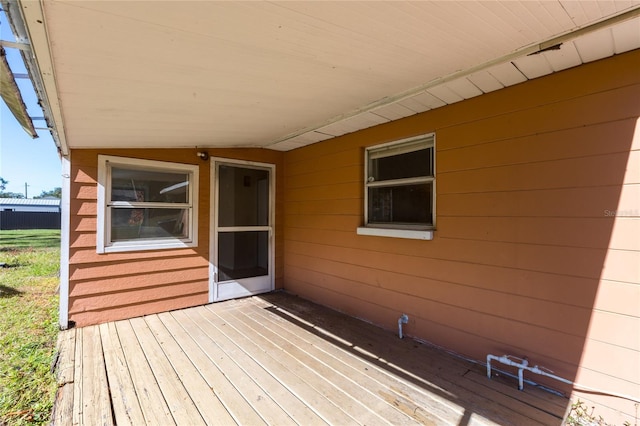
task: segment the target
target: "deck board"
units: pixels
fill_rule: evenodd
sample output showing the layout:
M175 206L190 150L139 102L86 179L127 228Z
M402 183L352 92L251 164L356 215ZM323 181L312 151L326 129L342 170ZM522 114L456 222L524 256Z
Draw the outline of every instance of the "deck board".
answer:
M73 416L73 393L75 366L75 340L76 329L61 331L58 336L56 347L56 359L53 367L55 374L57 386L60 390L56 395L52 417L52 422L61 425L64 419L71 419Z
M458 358L438 356L442 351L423 345L417 345L409 339L401 341L390 333L381 333L377 327L357 321L345 321L346 316L334 311L319 315L323 311L320 307L295 298L279 298L276 302L280 315L315 318L315 326L318 334L326 333L330 330L336 331L336 337L350 343L354 351L362 354L376 364L381 364L383 360L394 360L396 372L401 370L413 373L414 377L404 377L409 380L416 380L415 376L429 379L427 385L433 385L453 393L471 405L473 411L506 424L552 424L565 414L561 404L550 402L564 400L548 392L543 392L532 387L526 395L519 391L513 392L513 383L509 386L485 379L483 384L469 379L465 376L478 370L478 366ZM376 355L370 354L365 348L376 348ZM430 360L437 357L438 363L423 362L426 359ZM513 404L514 400L521 401L525 399L526 403ZM269 295L263 298L268 300L273 296ZM536 397L544 394L543 398Z
M401 341L389 333L381 333L376 327L362 323L355 328L343 321L343 316L335 313L335 321L330 321L328 316L318 317L316 312L306 313L311 318L321 318L322 327L311 324L306 327L315 327L316 335L323 341L327 336L343 341L344 350L352 354L354 358L359 358L391 376L396 376L428 390L432 397L440 395L440 404L419 399L420 392L394 393L386 392L389 398L395 400L409 394L413 399L413 405L417 407L428 406L428 410L417 409L416 413L420 413L436 424L456 424L456 418L464 417L464 410L454 405L460 398L473 407L473 411L482 413L496 419L504 424L540 424L536 419L521 415L515 410L501 410L499 402L501 395L493 393L479 392L475 384L467 384L463 376L469 371L470 365L455 358L442 361L436 364L430 363L432 353L421 346L416 354L416 345L409 339ZM339 335L330 332L334 323L340 323ZM297 314L299 318L304 311L292 311L285 315ZM447 398L454 403L453 407L449 404L443 404L442 400ZM390 377L383 380L391 390L395 388L389 384ZM377 348L376 355L363 348ZM437 413L440 420L432 418ZM473 418L471 424L480 420ZM300 320L295 319L294 324Z
M72 385L73 393L73 411L72 420L74 425L85 424L82 415L83 411L82 402L83 367L83 329L75 330L75 347L74 356L75 360L74 365L75 367L73 387Z
M276 316L270 315L263 309L254 306L254 320L269 325L269 329L282 338L302 349L310 355L324 363L347 379L355 382L366 389L378 389L384 386L389 390L380 393L400 409L419 419L422 423L452 424L463 415L463 411L453 404L447 403L447 399L436 395L432 392L425 392L419 387L411 385L347 352L327 343L321 338L311 334L303 336L296 332L296 326ZM429 407L428 413L423 407Z
M233 423L233 419L219 399L215 395L205 380L200 374L158 316L150 316L145 319L147 324L165 353L172 355L167 357L182 384L183 384L187 394L191 396L205 423L212 425L218 424L225 425Z
M207 348L207 352L211 355L221 371L225 373L231 382L241 390L267 424L287 425L296 423L291 417L274 398L278 393L278 389L273 389L273 396L267 386L260 386L259 367L254 361L243 356L242 349L238 346L203 315L203 310L188 312L192 315L191 320L208 336L215 336L215 341L209 340L212 344ZM295 398L290 393L287 398Z
M172 354L168 354L164 353L148 326L145 318L133 318L130 322L136 335L158 385L176 423L180 425L186 424L196 426L204 423L202 417L172 366L167 356Z
M213 393L222 403L237 424L249 424L253 425L266 424L263 420L239 390L227 378L224 373L212 360L206 350L209 345L208 336L198 339L202 333L195 323L191 322L181 311L159 315L163 322L199 373L205 380Z
M257 348L253 346L256 336L250 329L245 333L238 333L234 326L231 322L212 313L203 310L199 311L207 321L213 325L225 337L218 340L222 346L228 348L233 345L235 359L256 382L275 401L287 401L286 405L278 404L296 424L327 424L309 406L302 401L293 386L285 386L285 382L295 384L299 381L294 377L290 376L283 380L286 369L274 362L269 362L268 348Z
M389 403L386 399L351 380L348 376L342 375L332 368L307 354L296 345L292 345L270 330L255 323L248 325L239 310L230 313L234 325L238 330L239 334L238 338L244 334L251 336L253 341L247 342L247 347L254 345L268 352L277 353L277 357L292 370L296 370L296 376L305 383L310 383L335 406L342 406L348 409L352 422L361 422L365 424L374 424L387 420L395 424L416 424L409 416ZM332 424L344 423L346 419L331 420ZM257 334L251 331L260 329L263 335Z
M150 425L157 424L176 424L169 408L164 398L149 364L135 334L132 326L129 321L120 321L115 324L122 348L124 354L128 361L130 375L134 385L135 393L145 418L145 423Z
M239 342L248 355L258 363L281 383L287 383L291 391L300 401L303 405L312 407L320 423L338 424L351 423L357 423L357 420L347 414L344 409L345 404L333 404L330 393L335 393L334 389L325 389L318 385L319 377L315 377L311 381L301 373L301 368L297 359L293 359L270 342L264 341L262 337L253 330L245 327L238 323L233 316L229 316L226 323L233 323L232 330L228 332L227 337ZM219 317L221 321L225 320Z
M52 418L53 425L128 424L262 424L295 425L359 424L492 425L561 425L568 399L529 386L523 393L502 379L488 380L480 366L410 339L399 339L393 333L284 293L273 293L62 332L58 344L57 376L59 387Z
M284 420L286 425L293 422L268 395L234 360L235 353L231 351L227 352L217 344L221 338L212 326L202 319L200 315L194 311L178 311L173 313L174 317L187 329L190 335L204 351L225 380L238 391L242 398L265 424L273 424L275 418Z
M91 327L83 329L83 346L82 350L83 356L82 387L82 420L84 424L101 425L113 425L113 417L104 361L103 356L102 346L99 329L95 327Z
M57 356L55 370L56 381L59 387L68 383L73 383L74 375L75 351L75 329L71 329L59 333L56 345L56 350Z
M138 400L130 373L123 350L120 344L115 325L113 322L99 325L100 335L102 340L104 356L104 361L107 373L112 402L112 406L115 420L118 425L140 425L145 423L144 416Z

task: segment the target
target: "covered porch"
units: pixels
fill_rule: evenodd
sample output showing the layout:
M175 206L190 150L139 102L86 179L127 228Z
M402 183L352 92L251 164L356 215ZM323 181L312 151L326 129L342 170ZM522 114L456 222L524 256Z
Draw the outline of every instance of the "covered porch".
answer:
M488 381L483 367L408 338L399 339L397 334L282 292L62 331L59 337L56 370L59 386L53 417L53 424L151 424L361 424L498 425L561 424L569 400L530 386L520 393L513 379L497 377Z

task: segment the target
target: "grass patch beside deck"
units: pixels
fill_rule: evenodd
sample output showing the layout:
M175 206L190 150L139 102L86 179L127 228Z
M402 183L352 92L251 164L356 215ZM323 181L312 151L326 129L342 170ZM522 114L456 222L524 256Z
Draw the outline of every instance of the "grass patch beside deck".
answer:
M6 230L0 231L0 251L5 251L14 249L33 248L59 248L60 244L60 230L44 230Z
M6 267L0 267L0 425L22 425L45 424L49 422L56 386L55 378L50 371L58 329L57 319L60 247L60 231L50 230L25 230L21 231L0 231L0 263L4 263Z

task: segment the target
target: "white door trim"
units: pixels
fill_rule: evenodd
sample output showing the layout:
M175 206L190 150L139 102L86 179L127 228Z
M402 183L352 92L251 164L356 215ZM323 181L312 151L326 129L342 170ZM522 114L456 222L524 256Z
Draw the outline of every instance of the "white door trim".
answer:
M216 279L218 273L217 266L218 229L217 218L218 187L217 182L217 166L220 164L228 164L232 166L245 166L251 168L265 169L269 171L269 258L268 272L270 283L269 291L275 290L275 190L276 168L275 164L266 163L217 157L210 157L210 223L209 276L209 303L224 300L219 297ZM241 227L245 230L261 230L266 227ZM249 293L238 296L239 297L249 295L255 293Z

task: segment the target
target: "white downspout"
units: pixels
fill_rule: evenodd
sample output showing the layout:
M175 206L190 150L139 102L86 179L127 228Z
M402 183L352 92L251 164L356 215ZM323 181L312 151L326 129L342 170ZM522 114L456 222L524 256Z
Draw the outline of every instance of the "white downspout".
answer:
M71 175L70 156L61 156L62 168L62 185L61 208L61 236L59 297L59 329L66 330L69 325L68 311L69 309L69 273L70 221Z
M402 323L403 324L407 324L409 319L409 318L406 314L402 314L402 315L398 320L398 335L401 340L403 337Z

